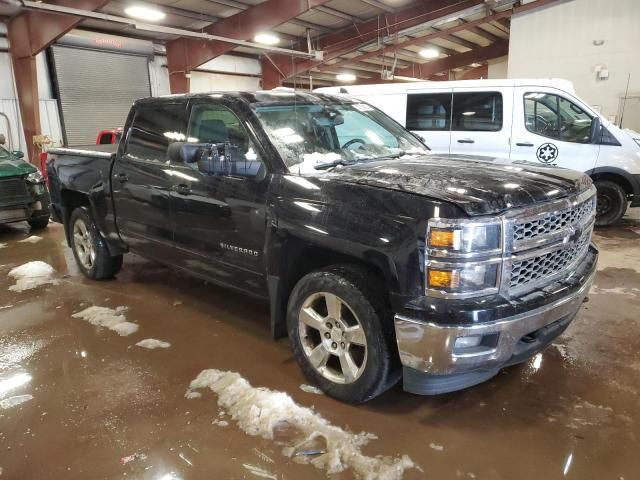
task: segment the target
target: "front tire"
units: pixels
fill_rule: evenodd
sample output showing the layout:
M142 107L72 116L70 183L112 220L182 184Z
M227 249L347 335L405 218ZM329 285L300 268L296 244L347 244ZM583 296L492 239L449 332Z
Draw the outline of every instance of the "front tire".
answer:
M328 395L349 403L361 403L376 397L395 384L400 378L399 358L393 332L393 321L390 310L384 300L386 296L377 277L367 270L345 264L310 273L302 278L295 287L290 296L287 313L287 328L294 355L306 377Z
M594 184L597 190L596 226L609 226L615 224L622 218L626 211L627 207L627 196L623 188L618 184L614 182L606 180L596 180Z
M74 210L71 215L69 223L70 235L70 246L74 254L79 269L88 277L95 280L102 280L111 278L118 273L122 266L123 259L122 255L111 256L103 239L99 233L86 207L81 207Z
M47 217L41 217L27 220L28 225L29 223L30 228L32 231L41 230L47 228L50 219L49 216L45 216Z

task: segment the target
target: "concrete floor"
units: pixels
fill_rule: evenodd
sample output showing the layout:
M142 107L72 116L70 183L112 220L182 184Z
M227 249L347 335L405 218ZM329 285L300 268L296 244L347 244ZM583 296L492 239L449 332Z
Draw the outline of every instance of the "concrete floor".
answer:
M599 272L589 300L570 329L542 354L521 366L510 368L487 383L465 391L434 398L405 395L399 387L364 406L354 407L299 389L305 381L292 358L286 341L270 341L267 306L135 257L126 257L124 269L115 281L95 283L79 275L69 249L63 246L62 227L52 224L38 243L18 243L29 235L26 226L0 227L0 295L0 422L0 477L10 479L109 479L114 478L167 479L234 478L310 479L327 477L325 471L294 462L281 454L282 442L246 435L228 416L229 426L213 423L220 411L215 393L204 391L201 398L185 399L188 384L205 368L238 371L254 385L287 392L301 405L311 406L333 424L354 432L367 431L378 436L363 449L367 455L408 455L424 470L408 469L403 478L465 479L640 479L640 248L640 221L636 213L619 227L598 231L595 240L601 250ZM32 260L46 261L56 269L61 283L19 293L7 291L12 282L6 275L11 268ZM91 305L128 307L127 318L139 325L138 333L125 337L70 316ZM143 338L156 338L172 343L169 349L148 350L134 345ZM351 470L330 477L353 479ZM13 400L29 400L11 407Z

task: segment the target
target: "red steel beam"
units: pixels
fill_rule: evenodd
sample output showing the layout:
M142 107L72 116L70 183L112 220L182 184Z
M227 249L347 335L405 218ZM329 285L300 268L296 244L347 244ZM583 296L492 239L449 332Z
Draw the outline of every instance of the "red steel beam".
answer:
M406 47L424 43L434 39L441 38L445 35L465 30L494 21L499 21L506 20L516 13L521 13L545 6L560 1L558 0L538 0L508 10L493 13L482 18L428 34L424 36L410 38L404 41L391 45L384 46L380 48L357 56L349 59L343 59L333 64L321 67L320 71L332 71L336 72L338 67L342 67L354 62L361 61L378 56L384 53L391 53Z
M457 12L483 3L483 0L431 0L420 2L416 5L403 10L391 13L386 13L367 21L355 23L343 30L320 37L316 48L325 51L324 62L352 51L377 38L393 35L404 29L410 28ZM316 60L303 60L294 62L282 71L280 77L273 76L271 71L263 79L263 88L272 88L281 84L285 79L314 68L323 63ZM280 61L271 56L276 64Z
M38 147L33 144L33 137L41 134L37 77L35 56L77 25L82 19L76 17L37 11L23 11L8 22L8 36L10 44L10 51L17 89L20 113L30 162L37 163L38 159ZM51 4L88 10L97 10L107 4L110 0L52 0Z
M206 27L203 31L208 34L222 36L238 40L252 40L257 33L267 32L309 10L322 5L331 0L267 0ZM180 38L167 43L167 61L170 78L171 93L187 93L189 89L189 81L186 75L203 64L233 49L236 45L219 41L213 41L185 38Z

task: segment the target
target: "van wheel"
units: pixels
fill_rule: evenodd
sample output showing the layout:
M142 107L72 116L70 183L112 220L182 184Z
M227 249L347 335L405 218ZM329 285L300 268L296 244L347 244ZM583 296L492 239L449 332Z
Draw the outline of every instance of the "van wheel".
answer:
M614 182L606 180L596 180L594 184L597 190L596 223L597 226L609 226L614 224L620 220L625 213L627 208L627 196L623 188L618 184Z
M88 277L95 280L111 279L122 268L123 255L111 256L102 237L99 233L86 207L82 207L74 210L71 215L69 223L70 235L70 244L79 269Z
M306 377L328 395L348 403L362 403L379 395L396 383L400 377L399 359L393 331L393 322L390 310L383 299L386 295L379 281L370 271L353 266L346 265L332 267L311 273L302 278L295 287L290 297L287 313L287 328L294 355Z

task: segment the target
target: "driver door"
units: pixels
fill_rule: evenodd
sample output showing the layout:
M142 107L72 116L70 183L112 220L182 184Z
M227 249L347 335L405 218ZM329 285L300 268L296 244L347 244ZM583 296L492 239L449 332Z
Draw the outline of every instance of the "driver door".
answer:
M181 252L188 269L203 276L252 292L266 287L264 260L264 246L266 234L266 203L269 183L264 165L256 148L256 144L245 123L232 109L221 101L204 100L190 102L187 135L188 142L199 144L215 144L236 152L242 159L242 169L233 168L230 158L222 160L228 164L214 172L202 172L196 163L172 163L172 183L171 194L175 218L174 244Z
M538 87L517 87L514 96L514 114L511 142L510 157L511 161L523 160L542 164L559 166L585 172L594 168L599 154L600 146L589 141L592 116L574 100L569 98L560 91L552 88Z

